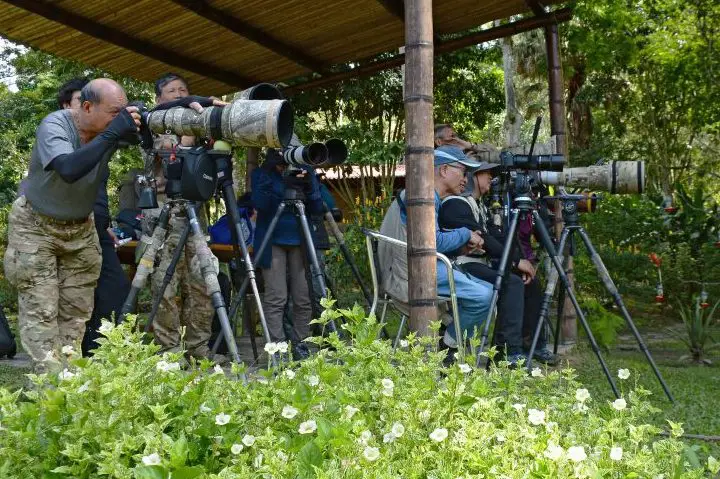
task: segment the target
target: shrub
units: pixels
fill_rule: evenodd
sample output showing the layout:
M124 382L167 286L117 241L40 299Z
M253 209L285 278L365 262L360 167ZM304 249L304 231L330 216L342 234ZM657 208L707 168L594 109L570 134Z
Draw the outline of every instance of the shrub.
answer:
M575 381L573 370L526 372L498 367L486 372L464 365L441 368L443 353L429 351L430 340L409 339L400 351L393 351L388 342L375 340L379 326L358 307L350 311L325 311L323 319L344 317L351 340L344 344L335 335L315 341L327 347L309 360L258 373L246 384L205 363L182 370L177 354L156 355L158 347L142 344L140 335L123 326L102 325L106 338L93 359L71 359L68 369L59 374L32 377L35 388L25 392L0 390L0 477L222 478L316 478L601 477L702 477L703 469L691 467L677 438L655 439L656 428L642 423L653 408L646 402L647 390L629 388L633 379L621 383L624 399L615 403L591 396Z

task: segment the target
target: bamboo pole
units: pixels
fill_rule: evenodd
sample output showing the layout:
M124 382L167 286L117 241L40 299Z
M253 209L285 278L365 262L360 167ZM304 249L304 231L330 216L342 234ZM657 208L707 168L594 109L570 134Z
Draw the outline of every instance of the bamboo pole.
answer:
M432 0L405 0L405 55L404 100L406 120L406 193L409 282L410 328L420 335L431 335L429 323L437 317L436 301L437 293L436 274L435 223L433 160L433 37Z
M548 64L549 94L551 129L551 135L555 137L556 152L568 158L568 153L566 127L566 116L563 89L564 85L561 65L558 28L557 22L545 27L546 49ZM574 344L577 339L577 322L576 313L570 300L566 297L563 305L561 327L562 337L564 344ZM555 232L558 237L563 226L562 214L559 201L556 201L556 210ZM574 289L574 266L572 257L566 260L567 274L570 284Z

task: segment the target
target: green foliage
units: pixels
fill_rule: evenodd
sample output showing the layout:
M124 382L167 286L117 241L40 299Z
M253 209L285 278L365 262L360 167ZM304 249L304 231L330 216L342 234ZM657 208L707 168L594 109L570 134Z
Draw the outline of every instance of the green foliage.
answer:
M597 299L591 298L585 298L580 303L583 310L586 315L591 330L598 344L608 350L616 341L618 332L625 326L625 322L623 318L607 310Z
M351 342L341 342L336 334L312 340L330 348L299 364L283 364L277 370L261 371L247 384L206 363L182 371L178 354L156 355L156 346L143 344L139 334L130 332L130 322L115 328L104 322L102 345L92 359L69 358L70 366L59 374L32 376L33 390L12 392L0 388L0 467L3 477L231 478L252 477L344 478L505 477L657 477L700 478L706 472L677 438L656 439L657 428L644 423L655 410L647 403L647 390L620 383L625 402L610 403L583 393L571 370L538 372L529 377L522 369L475 370L470 366L442 368L443 354L430 350L432 339L409 338L409 347L393 351L389 342L375 340L380 327L373 317L365 319L363 309L326 310L320 322L343 317Z
M718 344L712 336L712 329L715 313L720 303L720 299L711 308L706 304L701 304L700 299L696 298L692 307L689 307L683 304L678 304L678 309L684 325L685 333L676 335L688 347L692 360L697 363L703 363L710 364L709 360L705 356L710 349L716 348Z

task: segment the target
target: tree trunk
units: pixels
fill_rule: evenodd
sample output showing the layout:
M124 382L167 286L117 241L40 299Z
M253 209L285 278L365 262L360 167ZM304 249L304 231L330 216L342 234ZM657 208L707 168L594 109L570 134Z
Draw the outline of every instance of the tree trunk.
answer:
M433 42L432 0L406 0L405 5L405 30L406 34L405 59L404 98L406 121L406 169L407 242L408 246L410 328L420 335L431 335L429 323L437 317L436 305L437 289L436 278L434 184L433 169L433 100L432 96L433 80Z
M502 41L503 67L504 77L506 113L503 126L505 145L508 149L516 147L520 144L520 139L521 127L524 119L517 106L516 95L514 81L516 64L513 52L513 44L512 37L504 37ZM499 26L500 22L496 20L495 25Z

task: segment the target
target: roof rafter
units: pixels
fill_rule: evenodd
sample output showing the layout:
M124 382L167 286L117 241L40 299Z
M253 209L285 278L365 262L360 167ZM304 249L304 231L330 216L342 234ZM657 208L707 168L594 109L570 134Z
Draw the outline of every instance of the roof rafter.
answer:
M548 15L546 8L540 0L525 0L525 2L535 15L540 17Z
M96 23L90 19L76 14L41 0L0 0L50 20L70 27L78 31L103 41L153 59L233 86L244 87L257 83L251 79L233 72L185 55L180 54L174 51L134 37L117 29Z
M322 62L304 53L300 50L272 36L258 28L219 9L212 6L203 0L170 0L174 3L181 6L210 21L227 29L235 34L247 39L289 60L314 72L320 72L325 68Z
M450 52L462 48L513 35L552 24L567 21L572 18L572 8L564 8L547 13L542 17L535 16L477 32L458 38L446 41L435 47L434 53L438 54ZM315 78L283 88L283 93L290 94L328 85L346 80L370 75L380 71L400 66L405 62L405 54L400 54L380 61L360 62L359 66L350 70L339 72L319 78Z
M405 21L404 0L377 0L387 11L404 22Z

